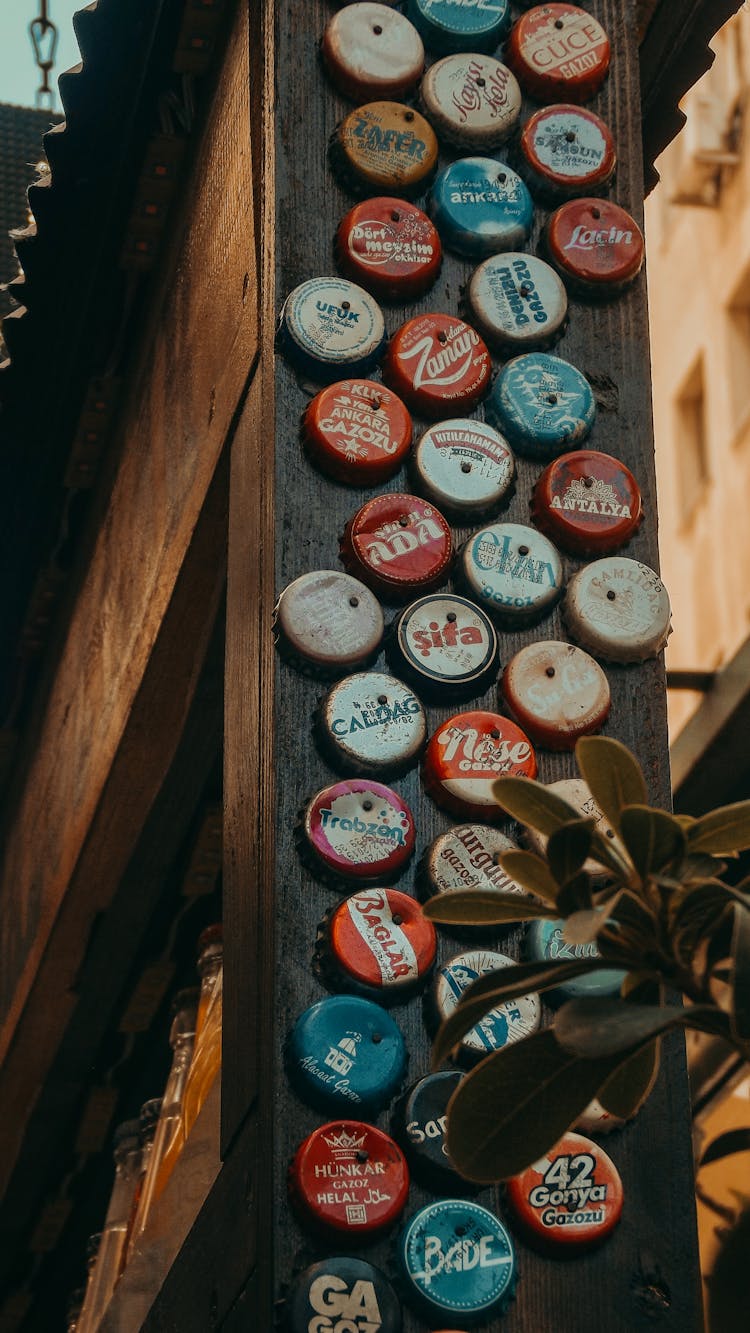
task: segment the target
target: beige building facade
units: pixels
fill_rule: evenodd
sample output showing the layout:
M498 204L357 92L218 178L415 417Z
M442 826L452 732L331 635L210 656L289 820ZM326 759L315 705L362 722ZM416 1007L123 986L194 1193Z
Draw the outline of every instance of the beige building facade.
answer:
M669 670L718 669L730 659L750 633L750 255L750 9L746 4L715 38L716 63L683 100L687 126L656 163L662 179L646 206L654 391L654 405L662 571L672 599L674 631L666 655ZM674 691L670 695L670 727L674 736L702 699L696 692Z

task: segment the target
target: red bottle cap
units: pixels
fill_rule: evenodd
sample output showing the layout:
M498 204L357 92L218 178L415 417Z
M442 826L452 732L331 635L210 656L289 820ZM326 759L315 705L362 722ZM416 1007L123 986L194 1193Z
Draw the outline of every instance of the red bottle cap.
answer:
M412 23L397 11L380 3L362 2L346 6L328 22L320 45L323 62L334 84L346 96L359 103L378 98L403 98L417 85L423 70L425 55L422 40Z
M547 1247L567 1250L588 1248L606 1238L620 1221L623 1204L623 1187L618 1171L611 1159L598 1144L578 1134L567 1133L541 1160L506 1182L506 1197L528 1236Z
M310 401L302 420L302 440L310 456L320 470L337 480L357 487L380 484L398 471L411 445L412 425L410 414L399 398L381 384L368 380L344 380L325 388Z
M349 896L329 914L324 927L321 954L322 970L329 975L335 989L353 990L384 1003L400 1003L426 982L435 960L437 942L435 929L413 897L391 888L373 887Z
M496 714L480 710L453 715L435 731L428 745L423 762L423 782L426 791L439 806L458 816L498 822L506 817L493 798L492 787L498 776L505 774L535 778L537 771L536 757L528 737L514 723Z
M578 737L599 731L608 717L610 709L610 691L606 675L599 665L584 651L563 641L532 642L517 653L508 664L502 677L500 691L511 713L537 745L554 751L573 750Z
M334 1121L316 1129L298 1148L289 1170L289 1191L305 1223L328 1234L345 1235L348 1241L370 1238L395 1222L403 1210L408 1196L409 1174L405 1157L398 1145L382 1130L359 1121Z
M645 252L645 242L637 223L624 209L608 200L586 198L569 201L556 210L548 219L545 241L551 261L573 290L592 298L605 299L616 295L634 281L642 268Z
M394 789L371 780L351 778L329 785L317 793L305 807L297 834L300 854L316 875L325 882L343 878L358 882L388 882L397 878L404 870L414 851L415 831L414 819L410 808Z
M458 415L473 410L489 389L492 366L487 347L476 331L459 318L441 313L428 313L409 320L397 330L390 342L383 367L384 377L416 413L432 419L438 419L451 415Z
M383 300L406 301L427 291L438 278L442 261L442 249L438 232L426 214L413 204L398 198L381 196L356 205L348 212L339 225L335 242L337 264L342 272Z
M341 540L341 558L346 567L358 576L382 597L390 601L406 601L417 593L430 591L445 582L449 574L453 553L451 529L445 519L434 506L414 495L395 492L380 495L365 503L347 524Z
M629 541L641 523L643 515L640 489L633 475L623 463L609 455L592 450L580 450L560 456L545 468L537 482L532 495L531 512L536 526L564 550L577 554L602 554L618 549Z
M539 110L525 123L520 138L520 149L526 175L539 192L555 197L571 197L600 192L612 178L616 165L616 151L613 137L605 122L588 109L565 104L556 104Z
M610 44L606 32L594 17L576 6L565 3L550 3L535 7L517 21L511 32L505 55L506 63L512 68L526 92L541 102L565 101L578 104L587 102L595 95L605 79L610 63Z
M275 642L281 655L301 672L320 677L334 677L370 663L377 655L383 635L383 617L381 607L371 591L358 580L340 571L316 570L300 576L282 591L274 611Z

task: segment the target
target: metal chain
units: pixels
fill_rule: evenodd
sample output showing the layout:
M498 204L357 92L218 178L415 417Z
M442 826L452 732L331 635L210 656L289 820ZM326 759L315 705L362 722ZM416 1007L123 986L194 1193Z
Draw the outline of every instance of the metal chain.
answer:
M55 58L58 40L58 29L48 15L49 0L39 0L40 11L37 17L32 20L29 26L29 32L36 62L41 74L41 81L36 93L36 106L42 109L46 104L51 111L54 107L55 93L49 81Z

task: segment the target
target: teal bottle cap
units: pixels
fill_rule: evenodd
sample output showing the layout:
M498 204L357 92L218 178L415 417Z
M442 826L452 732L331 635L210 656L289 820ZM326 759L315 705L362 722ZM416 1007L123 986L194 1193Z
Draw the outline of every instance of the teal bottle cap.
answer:
M419 31L430 50L447 53L460 51L477 52L493 51L508 33L511 23L510 0L409 0L406 13Z
M487 415L522 456L543 460L551 460L586 439L592 429L596 415L596 402L589 382L577 368L561 358L542 352L532 352L509 361L501 370L493 386L487 405Z
M598 948L594 942L583 944L569 943L564 937L564 920L536 920L528 924L524 942L524 953L527 960L545 963L570 962L580 958L595 958L600 956ZM626 973L621 969L609 968L593 972L574 978L547 992L547 997L552 1003L559 1004L568 999L592 997L600 998L618 994Z
M485 1321L490 1315L502 1313L514 1295L517 1279L516 1261L513 1243L503 1223L489 1210L470 1200L444 1199L420 1209L407 1223L398 1241L398 1257L407 1294L412 1303L429 1320L451 1318L465 1326Z
M407 1060L404 1039L395 1021L376 1003L354 995L337 995L315 1003L299 1016L287 1043L286 1056L289 1078L299 1096L310 1105L327 1111L375 1115L392 1100L404 1078Z
M523 246L530 234L534 216L533 203L527 187L518 175L505 164L489 157L473 156L459 159L440 172L433 186L430 205L431 215L446 247L462 255L479 258Z

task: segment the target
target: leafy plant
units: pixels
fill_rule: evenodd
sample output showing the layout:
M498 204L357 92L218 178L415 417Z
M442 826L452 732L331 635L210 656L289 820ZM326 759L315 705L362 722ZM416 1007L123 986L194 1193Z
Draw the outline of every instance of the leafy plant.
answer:
M596 944L598 955L546 963L522 963L485 975L469 987L434 1039L433 1062L439 1065L488 1009L530 991L545 991L601 969L620 968L625 974L619 997L571 999L557 1011L553 1025L486 1057L460 1084L448 1108L448 1149L458 1170L471 1180L487 1182L511 1177L543 1155L575 1121L595 1096L611 1114L632 1117L648 1096L658 1073L660 1039L671 1029L692 1028L718 1036L750 1060L750 880L733 887L721 878L727 867L724 859L750 847L750 801L725 807L696 819L649 807L643 774L633 755L618 741L588 736L576 744L577 766L610 827L605 834L540 782L501 776L493 788L498 803L508 814L548 838L545 857L526 851L510 851L500 858L504 871L533 896L464 889L439 895L425 905L425 914L437 923L485 926L534 919L564 919L564 937L570 944Z

